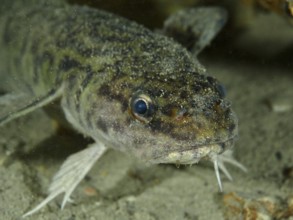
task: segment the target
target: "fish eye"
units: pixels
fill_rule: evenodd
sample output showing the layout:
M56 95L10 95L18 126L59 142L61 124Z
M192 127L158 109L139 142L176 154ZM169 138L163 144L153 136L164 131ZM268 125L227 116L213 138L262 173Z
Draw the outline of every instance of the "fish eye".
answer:
M154 111L154 105L152 99L147 95L143 94L139 94L132 97L130 101L130 108L132 116L138 120L146 123L150 121L152 118Z
M147 112L148 108L148 105L146 101L142 99L137 100L134 104L134 106L133 111L138 114L143 115Z

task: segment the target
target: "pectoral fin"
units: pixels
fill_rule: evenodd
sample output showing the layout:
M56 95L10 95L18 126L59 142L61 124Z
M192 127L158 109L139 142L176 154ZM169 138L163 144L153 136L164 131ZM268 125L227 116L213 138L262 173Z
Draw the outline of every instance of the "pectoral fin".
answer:
M76 187L85 176L94 164L103 154L106 150L106 147L101 143L94 143L84 150L70 156L63 164L60 169L55 175L51 184L49 188L49 196L33 209L22 216L26 217L36 212L47 204L61 193L65 193L62 203L61 208L62 210L67 202L70 201L70 196Z
M3 96L0 97L0 103L2 109L5 109L3 113L1 110L0 121L0 126L4 125L10 121L27 114L35 110L36 109L40 108L61 96L62 92L62 88L58 88L60 89L53 89L43 96L32 98L28 101L25 101L29 98L24 95L13 95L7 94Z
M188 49L195 55L199 54L211 41L217 34L222 28L225 24L227 19L227 13L224 8L216 7L199 7L197 8L185 9L173 14L165 21L163 31L164 34L173 38L184 46Z

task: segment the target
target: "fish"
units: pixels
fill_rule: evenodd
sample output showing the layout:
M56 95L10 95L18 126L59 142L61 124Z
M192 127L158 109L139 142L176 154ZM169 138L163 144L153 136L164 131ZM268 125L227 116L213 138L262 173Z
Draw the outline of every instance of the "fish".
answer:
M166 21L161 31L153 31L135 22L104 11L86 6L63 4L20 4L16 0L13 7L5 13L1 11L0 28L0 56L1 60L0 71L0 88L6 93L0 97L0 101L8 110L0 115L0 129L9 122L50 104L56 100L60 101L60 108L69 124L78 132L89 138L94 142L81 151L69 156L55 175L49 188L48 196L32 210L22 216L26 217L33 214L59 195L64 193L61 209L68 202L73 191L95 163L110 148L132 155L148 164L172 163L177 164L194 164L205 158L213 162L219 187L222 192L219 168L223 171L229 179L233 179L223 163L228 162L245 171L247 169L232 157L231 151L238 136L238 119L231 107L231 102L226 99L224 86L207 72L197 59L198 52L206 47L223 26L226 19L226 12L220 8L209 8L187 9L171 16Z

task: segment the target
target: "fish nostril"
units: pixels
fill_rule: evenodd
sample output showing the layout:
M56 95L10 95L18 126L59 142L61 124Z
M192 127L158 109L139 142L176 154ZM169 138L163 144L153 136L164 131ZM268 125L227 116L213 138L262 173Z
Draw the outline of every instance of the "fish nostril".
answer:
M223 115L225 118L229 118L231 114L231 103L228 101L220 99L219 99L215 101L213 105L213 109L217 112L217 114Z

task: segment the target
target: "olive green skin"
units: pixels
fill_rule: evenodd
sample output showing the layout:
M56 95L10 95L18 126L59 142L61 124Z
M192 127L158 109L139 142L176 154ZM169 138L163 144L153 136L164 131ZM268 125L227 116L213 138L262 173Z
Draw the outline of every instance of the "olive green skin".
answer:
M57 7L53 6L39 7L35 6L24 8L2 15L0 23L1 77L6 80L5 89L40 97L51 91L61 90L61 106L69 122L80 132L110 147L132 154L143 160L153 163L196 163L202 158L210 158L232 147L237 134L237 118L231 109L228 101L224 100L222 89L217 80L204 74L204 70L192 54L172 39L153 32L135 23L114 15L95 9L78 6L67 6ZM137 99L143 99L149 107L145 114L137 114L133 106Z

